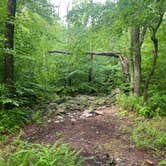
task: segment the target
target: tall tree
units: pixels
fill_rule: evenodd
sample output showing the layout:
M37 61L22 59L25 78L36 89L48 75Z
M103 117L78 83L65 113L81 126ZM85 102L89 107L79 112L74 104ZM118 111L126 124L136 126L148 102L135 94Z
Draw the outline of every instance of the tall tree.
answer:
M144 39L147 29L147 27L145 26L141 28L139 27L141 26L136 26L131 28L131 47L130 64L130 79L132 88L134 95L139 96L140 96L141 92L141 79L142 75L141 70L141 49Z
M13 88L14 72L14 60L13 56L14 42L14 22L16 11L16 0L8 0L7 7L7 11L8 15L6 23L5 38L5 47L4 45L6 52L5 50L4 63L4 80L10 91L11 92L13 92L14 86Z
M131 30L131 82L134 94L138 96L140 95L140 91L141 77L141 56L140 39L139 41L140 37L140 28L138 27L133 27Z
M91 82L92 82L94 78L92 77L94 76L93 73L94 75L93 70L93 66L94 56L95 55L91 54L90 63L89 73L88 77L88 81ZM91 27L93 30L94 22L94 18L90 15L89 14L89 19L92 19L89 21L91 21L90 25L91 23ZM93 45L91 41L90 43L90 48L92 52L93 50ZM93 0L89 0L90 6L94 7L93 6Z

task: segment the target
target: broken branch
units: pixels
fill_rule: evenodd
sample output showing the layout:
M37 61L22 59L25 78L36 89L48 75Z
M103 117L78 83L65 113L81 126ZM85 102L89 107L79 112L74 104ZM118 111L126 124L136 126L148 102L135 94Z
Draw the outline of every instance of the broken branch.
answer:
M119 52L98 52L100 53L92 52L85 52L84 54L88 55L92 55L105 56L111 56L117 58L119 58L120 54ZM56 50L52 50L47 52L50 54L59 54L72 55L72 52L64 51Z

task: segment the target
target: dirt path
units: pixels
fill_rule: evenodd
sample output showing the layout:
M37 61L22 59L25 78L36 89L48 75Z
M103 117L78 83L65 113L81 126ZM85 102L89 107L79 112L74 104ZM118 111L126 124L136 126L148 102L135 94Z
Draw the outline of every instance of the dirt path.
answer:
M43 127L34 125L30 125L25 127L25 133L24 138L29 139L30 142L36 143L53 144L60 136L63 140L71 145L71 148L78 150L82 150L81 155L89 158L84 164L84 166L107 166L119 164L117 165L122 166L133 166L150 165L157 165L158 159L151 155L146 151L140 150L135 147L130 138L133 127L133 123L132 119L127 116L119 116L119 112L118 109L111 107L101 108L98 113L91 114L90 116L85 114L85 111L73 111L63 115L64 116L55 116L46 121L49 123Z

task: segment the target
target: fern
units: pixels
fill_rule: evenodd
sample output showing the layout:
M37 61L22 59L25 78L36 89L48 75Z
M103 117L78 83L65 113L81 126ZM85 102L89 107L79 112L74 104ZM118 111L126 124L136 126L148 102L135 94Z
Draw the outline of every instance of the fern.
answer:
M26 165L33 166L77 166L81 166L84 159L81 157L79 157L79 152L74 151L70 150L68 145L66 144L62 144L60 143L62 142L58 141L53 145L48 145L32 144L18 140L17 139L17 143L14 147L14 153L9 153L5 155L7 157L3 158L3 154L0 155L0 165L3 166L10 166L8 165L17 166L28 166Z

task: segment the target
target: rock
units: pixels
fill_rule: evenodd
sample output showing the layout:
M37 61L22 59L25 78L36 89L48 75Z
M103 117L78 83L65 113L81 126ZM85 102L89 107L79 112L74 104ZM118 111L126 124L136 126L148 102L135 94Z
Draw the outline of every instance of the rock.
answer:
M99 131L96 131L96 134L99 134Z
M120 93L120 89L118 88L116 88L112 90L111 96L119 95Z
M104 114L100 111L94 110L92 110L94 111L90 110L84 110L84 111L80 118L86 118L96 116Z
M97 108L97 110L104 109L107 107L105 106L101 106Z
M76 119L72 118L71 121L72 122L76 122Z
M62 103L58 105L57 108L57 109L61 109L66 110L66 103Z
M54 109L50 109L47 111L47 115L51 115L51 114L56 112L56 110Z
M80 101L72 100L68 100L70 101L66 101L66 102L59 105L58 106L59 109L63 109L67 111L70 110L79 110L83 109L84 105L82 105L81 106Z
M104 104L105 104L105 99L101 99L97 101L96 104L100 106Z
M94 116L90 113L92 111L90 110L84 110L83 115L82 113L81 118L86 118Z
M52 121L50 119L46 122L51 123Z
M103 112L99 111L96 110L95 113L99 115L103 115Z
M72 120L71 118L71 124L74 125L76 121L77 120L73 118Z
M57 103L50 103L47 107L48 111L49 110L57 109Z
M71 118L75 117L71 114L67 116L71 117L69 118Z
M58 121L59 120L62 120L64 118L61 116L57 116Z
M152 161L147 159L146 162L151 165L154 165L154 162Z
M60 109L60 108L56 110L56 114L61 114L65 113L65 110L64 109Z
M59 123L61 122L57 120L55 121L53 122L55 123Z

